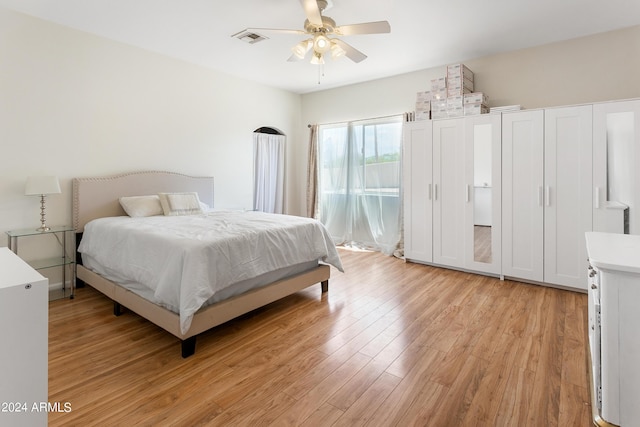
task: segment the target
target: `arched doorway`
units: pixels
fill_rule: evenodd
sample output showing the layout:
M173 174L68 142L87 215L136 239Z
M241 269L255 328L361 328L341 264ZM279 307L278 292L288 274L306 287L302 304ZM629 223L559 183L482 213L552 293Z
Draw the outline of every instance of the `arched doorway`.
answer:
M272 213L283 213L284 209L284 185L285 135L277 129L270 127L260 127L254 131L253 136L254 168L254 198L253 209L260 211Z

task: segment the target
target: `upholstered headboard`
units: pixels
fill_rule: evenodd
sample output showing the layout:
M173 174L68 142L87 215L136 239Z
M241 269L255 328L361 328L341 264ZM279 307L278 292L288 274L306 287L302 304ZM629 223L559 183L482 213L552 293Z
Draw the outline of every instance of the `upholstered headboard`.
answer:
M83 232L85 224L91 220L103 217L126 215L119 202L119 197L128 196L153 195L163 192L197 192L201 201L213 208L214 177L195 177L172 172L160 171L141 171L110 176L77 178L72 179L73 197L73 224L78 233Z

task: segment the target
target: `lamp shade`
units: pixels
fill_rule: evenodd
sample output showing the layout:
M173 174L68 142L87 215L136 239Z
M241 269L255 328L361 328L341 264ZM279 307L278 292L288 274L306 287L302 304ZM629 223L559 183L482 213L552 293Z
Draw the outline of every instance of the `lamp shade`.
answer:
M303 41L302 41L295 45L292 49L293 52L296 57L300 59L304 59L308 51L309 51L313 44L313 40L312 39L308 39Z
M55 176L31 176L27 178L25 189L25 195L37 195L56 194L61 193L58 178Z

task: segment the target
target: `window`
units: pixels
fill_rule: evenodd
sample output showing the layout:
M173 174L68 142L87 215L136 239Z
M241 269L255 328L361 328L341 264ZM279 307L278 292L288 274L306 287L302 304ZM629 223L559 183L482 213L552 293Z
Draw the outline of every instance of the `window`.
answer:
M320 126L318 142L319 188L319 218L325 225L337 243L378 250L391 255L396 248L401 236L401 167L401 151L402 117L397 117Z

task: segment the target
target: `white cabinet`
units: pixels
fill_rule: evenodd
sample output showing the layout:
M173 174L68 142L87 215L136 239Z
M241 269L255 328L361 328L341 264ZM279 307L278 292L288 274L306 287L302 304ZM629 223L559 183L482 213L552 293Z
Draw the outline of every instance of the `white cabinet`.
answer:
M593 231L614 232L626 232L632 234L640 234L640 155L640 100L599 103L593 106L593 195L594 199L593 210ZM628 212L624 212L624 206L628 207ZM625 225L625 214L629 222Z
M542 282L544 261L543 257L544 227L543 195L544 177L544 111L540 109L502 114L502 271L504 276Z
M586 289L586 251L584 245L584 233L592 230L592 118L591 105L528 111L503 114L502 124L503 149L502 153L503 179L503 247L502 270L504 276L582 289Z
M465 170L464 197L465 202L464 233L465 237L464 252L464 265L466 269L499 275L501 271L501 120L500 114L485 114L481 115L464 117L464 148Z
M405 254L407 259L504 276L511 278L568 287L583 290L587 289L585 232L600 231L640 234L640 99L588 105L531 110L411 123L405 124L404 174L405 196ZM479 260L480 232L490 235L489 257ZM482 166L483 162L492 165L488 169Z
M433 261L432 252L432 199L433 195L432 172L432 121L425 120L405 123L403 130L403 174L404 196L404 250L406 259L429 263Z
M433 263L454 267L464 267L464 242L465 236L464 223L465 173L464 150L464 119L433 120Z
M544 189L544 282L587 290L587 275L586 250L584 242L584 233L592 230L592 105L573 107L553 108L545 110Z
M404 125L403 156L405 235L405 258L410 260L500 275L501 183L500 150L500 115L483 115L456 119L411 122Z
M640 311L637 306L640 299L640 236L608 233L591 232L585 234L589 260L592 268L589 293L589 334L591 358L592 394L595 398L598 413L596 417L613 424L623 426L637 426L640 419L640 332Z
M47 403L48 393L48 280L23 261L6 247L1 247L0 252L0 336L2 343L0 347L0 403L3 405L0 412L0 425L13 426L47 426L47 412L34 410L34 404Z

